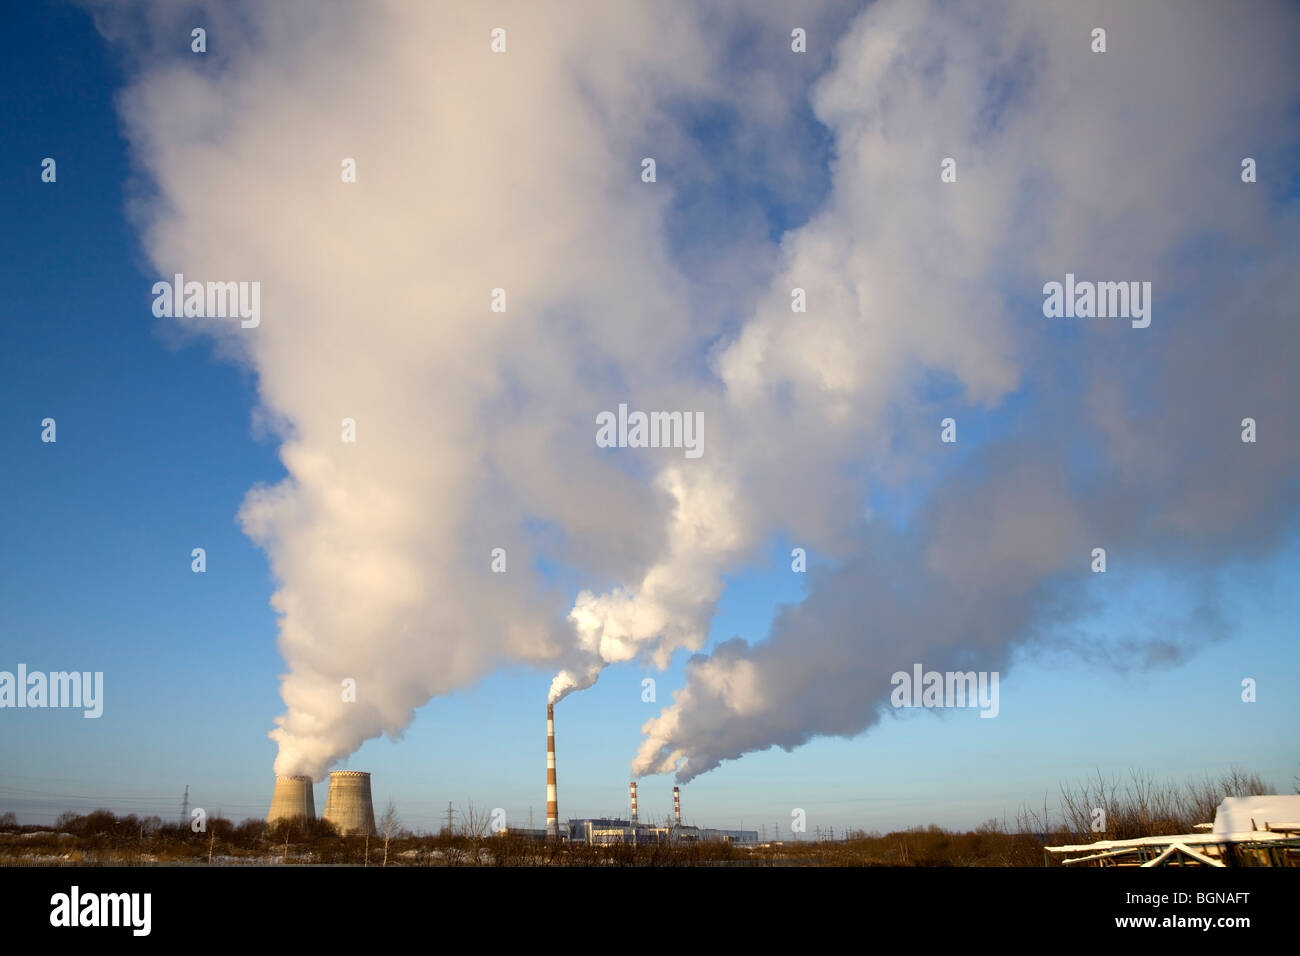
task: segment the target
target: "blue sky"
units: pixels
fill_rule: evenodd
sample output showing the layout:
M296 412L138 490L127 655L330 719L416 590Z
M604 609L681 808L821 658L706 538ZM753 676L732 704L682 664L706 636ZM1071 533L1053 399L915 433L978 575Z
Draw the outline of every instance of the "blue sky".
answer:
M153 274L127 211L129 199L145 187L121 134L114 98L125 77L84 12L60 3L7 12L0 36L4 133L0 162L6 222L0 240L0 669L104 671L105 711L98 721L67 711L0 711L0 811L15 809L24 822L50 822L62 809L108 808L175 816L186 784L193 804L240 819L266 813L276 746L266 735L283 706L267 556L242 533L235 516L249 488L285 477L274 439L253 429L256 387L252 373L215 357L209 342L175 342L149 312ZM1237 766L1289 792L1300 772L1300 646L1293 623L1300 618L1300 539L1287 512L1283 547L1222 571L1222 607L1233 624L1227 637L1193 649L1172 666L1122 670L1033 642L1018 647L1003 674L1000 718L980 721L976 712L890 714L864 735L748 754L692 781L682 792L685 816L704 825L788 828L791 808L804 807L813 826L880 830L932 823L966 828L1040 802L1071 778L1139 770L1176 781ZM372 771L377 806L392 798L409 825L434 829L446 805L505 808L513 823L545 815L542 703L554 669L512 665L422 707L400 740L372 739L341 766ZM654 676L661 705L685 682L685 651L664 672L636 664L614 664L592 688L566 699L557 716L560 803L563 816L625 812L628 762L657 706L640 702L642 678ZM802 601L806 579L789 571L789 538L776 534L764 544L765 557L732 571L709 633L710 647L735 636L762 641L780 604ZM685 191L671 238L679 257L710 242L707 221L746 220L756 208L771 230L798 227L830 186L814 173L801 203L767 192L760 177L711 192L703 209ZM1089 583L1098 610L1079 625L1102 642L1149 617L1155 630L1196 596L1174 576L1151 567L1117 585L1114 576ZM992 407L963 409L963 456L1012 429L1017 408L1036 399L1032 383ZM923 491L884 488L871 501L885 522L905 528ZM670 810L672 777L658 774L640 782L642 815ZM685 128L709 149L730 137L726 119L704 110ZM823 172L830 156L810 113L799 121ZM40 182L40 160L49 155L58 161L58 183ZM207 549L207 573L190 573L190 548ZM1258 702L1240 701L1242 677L1258 680ZM39 441L44 417L57 419L58 443Z

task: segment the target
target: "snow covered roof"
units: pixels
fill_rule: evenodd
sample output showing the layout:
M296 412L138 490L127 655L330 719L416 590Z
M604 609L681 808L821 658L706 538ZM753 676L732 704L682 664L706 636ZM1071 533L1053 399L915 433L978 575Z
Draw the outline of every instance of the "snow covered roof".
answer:
M1244 834L1259 830L1300 830L1300 794L1294 795L1273 795L1225 798L1217 808L1213 829L1213 833L1220 836Z

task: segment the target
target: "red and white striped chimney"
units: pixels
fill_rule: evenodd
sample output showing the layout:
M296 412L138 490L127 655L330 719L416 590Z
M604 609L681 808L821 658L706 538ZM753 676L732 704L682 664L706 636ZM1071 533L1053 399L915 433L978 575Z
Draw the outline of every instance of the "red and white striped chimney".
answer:
M547 827L548 837L559 838L559 829L557 798L553 703L548 703L547 710Z
M679 787L674 786L673 790L674 812L675 826L681 827L681 819L680 798Z
M634 827L638 821L637 800L637 785L635 781L630 782L630 808L631 806L630 821Z

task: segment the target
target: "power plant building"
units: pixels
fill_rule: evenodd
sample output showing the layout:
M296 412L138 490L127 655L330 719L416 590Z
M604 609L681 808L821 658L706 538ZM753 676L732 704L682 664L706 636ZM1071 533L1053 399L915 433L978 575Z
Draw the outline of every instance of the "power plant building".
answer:
M701 828L681 824L680 787L673 786L673 824L667 827L640 823L638 817L637 784L633 781L629 786L630 820L611 818L590 818L572 819L563 824L559 820L556 771L554 710L553 703L547 703L547 813L545 838L604 845L622 844L686 843L707 841L726 842L742 845L756 845L759 836L757 831ZM512 835L537 838L541 832L510 827L506 832Z
M626 844L642 845L649 844L671 844L709 842L723 842L741 845L756 845L759 841L758 831L746 830L702 828L690 825L672 826L658 826L611 818L582 818L568 821L565 831L570 841L599 845Z

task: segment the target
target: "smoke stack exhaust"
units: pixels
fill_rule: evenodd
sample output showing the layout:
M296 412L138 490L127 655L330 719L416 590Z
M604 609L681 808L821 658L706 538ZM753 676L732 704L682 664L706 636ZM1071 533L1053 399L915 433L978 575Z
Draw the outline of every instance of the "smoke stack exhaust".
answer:
M679 827L681 826L680 795L678 786L674 786L673 790L674 812L675 825Z
M323 819L334 824L341 834L375 835L376 831L371 791L370 773L366 772L350 771L335 771L330 773L330 782Z
M557 798L556 771L553 704L548 703L547 709L547 835L553 839L559 839L559 828Z
M637 785L635 781L630 782L630 821L634 827L638 823L637 800Z
M280 820L303 817L310 821L315 821L314 796L312 781L309 776L291 775L278 775L267 819L268 824Z

